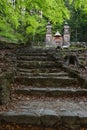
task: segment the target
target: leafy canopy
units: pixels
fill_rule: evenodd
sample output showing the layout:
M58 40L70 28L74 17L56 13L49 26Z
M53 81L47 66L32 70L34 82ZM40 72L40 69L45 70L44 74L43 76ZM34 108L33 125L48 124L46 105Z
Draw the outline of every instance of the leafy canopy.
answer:
M73 4L76 10L79 8L81 8L83 12L83 14L87 14L87 0L32 0L15 0L15 6L12 5L11 0L0 0L0 36L3 36L8 38L13 39L13 40L18 42L20 40L21 42L25 42L30 38L28 37L32 37L35 35L44 35L46 31L46 25L48 21L52 21L50 22L55 26L61 26L63 23L63 21L70 18L70 12L66 5L66 1L70 4L72 5ZM42 18L41 15L41 10L42 12ZM86 17L85 20L87 20Z

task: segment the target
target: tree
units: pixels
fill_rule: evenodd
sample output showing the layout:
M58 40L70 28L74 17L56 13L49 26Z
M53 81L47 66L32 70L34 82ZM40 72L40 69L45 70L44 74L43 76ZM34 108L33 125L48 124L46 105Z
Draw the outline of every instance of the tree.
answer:
M25 2L26 10L25 14L26 28L26 35L28 38L30 33L33 38L34 35L38 36L36 35L43 35L43 37L46 32L46 25L48 21L52 21L51 22L54 26L58 25L58 26L60 25L61 26L63 22L63 21L66 17L69 18L69 12L65 6L63 0L49 0L51 1L47 0L43 0L39 1L37 0L30 2L32 1L28 0ZM43 15L43 16L41 19L39 16L40 11L42 11ZM32 16L30 12L32 11Z
M12 6L7 0L7 2L4 0L0 0L0 36L1 36L5 37L17 43L18 41L18 37L20 39L22 37L21 34L17 33L17 29L20 23L19 22L19 13L16 11L15 10Z
M71 27L71 41L87 41L87 36L86 38L87 33L86 29L87 25L87 0L86 1L84 0L71 0L69 4L69 0L65 0L66 5L67 7L70 11L70 19L68 21Z
M40 1L36 0L30 1L32 0L16 0L15 7L15 8L8 2L7 2L4 0L0 0L0 11L1 13L0 18L2 25L3 23L3 28L2 30L0 26L0 28L2 31L0 35L8 37L12 37L14 36L14 34L12 35L11 36L12 32L15 33L20 36L17 37L21 37L22 35L22 38L27 41L28 38L36 34L37 35L41 34L45 34L45 27L48 21L51 21L54 25L59 24L61 25L64 19L69 16L69 13L67 9L64 4L63 0L42 0ZM44 12L43 13L43 17L41 19L40 16L40 11ZM5 30L4 28L5 26L9 26L7 28L7 34L5 34ZM25 9L25 11L22 10ZM32 15L31 13L32 10ZM7 35L8 33L8 36ZM25 39L24 38L25 36Z

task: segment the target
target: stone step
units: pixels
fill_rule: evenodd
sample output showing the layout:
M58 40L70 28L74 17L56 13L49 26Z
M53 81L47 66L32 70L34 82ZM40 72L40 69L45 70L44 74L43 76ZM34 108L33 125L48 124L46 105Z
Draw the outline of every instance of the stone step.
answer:
M17 82L21 84L33 86L40 87L44 87L42 86L49 87L61 87L70 86L74 85L74 86L78 85L78 83L77 79L68 77L69 76L61 77L55 76L51 77L47 76L30 76L32 77L28 76L15 76L14 81L15 82Z
M18 88L14 90L14 93L19 94L27 95L34 96L40 96L55 97L61 97L70 96L68 97L77 96L75 97L87 96L87 89L75 88L49 88L51 87L47 88L43 87L45 88L33 88L25 87L23 88Z
M32 60L44 61L48 61L52 59L52 58L49 57L49 58L46 56L40 56L42 55L38 56L37 55L33 56L19 56L18 55L17 60L25 60L23 61L28 60L32 61L30 60L34 61Z
M82 99L79 100L77 97L77 100L68 99L64 100L63 97L61 100L60 98L56 99L50 99L46 98L40 99L42 98L30 99L29 97L25 97L25 99L24 100L22 95L21 98L20 96L21 100L14 102L15 107L13 109L11 108L8 110L1 112L0 113L0 122L10 123L17 124L23 124L31 126L31 125L40 127L38 126L41 126L45 128L48 127L49 127L52 129L56 130L60 128L62 130L68 129L66 130L72 130L73 127L73 130L80 130L81 127L82 128L87 128L87 99L84 100ZM8 125L7 129L9 127ZM41 129L36 129L39 130ZM84 129L85 130L87 129Z
M22 56L46 56L48 55L44 52L32 52L28 53L24 52L26 53L23 52L22 53L18 53L17 56L17 57Z
M27 54L34 53L39 54L37 53L42 53L55 52L55 49L53 48L31 48L31 49L27 47L27 48L18 49L17 52L17 54Z
M61 72L61 69L59 68L54 68L56 67L50 68L33 68L29 69L23 68L18 68L17 66L17 72L31 73L53 73L57 72L55 73Z
M51 67L51 68L55 66L56 67L58 66L54 63L56 62L50 61L25 61L21 60L20 62L20 59L17 63L18 68L19 67L26 68L40 68L41 67L42 68L47 67L47 68Z
M63 71L62 71L58 73L57 72L53 73L42 73L38 72L38 73L33 72L35 73L23 72L17 71L17 76L31 76L29 77L34 76L44 76L42 77L46 76L44 77L49 76L50 77L57 76L61 76L59 77L64 76L68 76L68 73L67 73Z

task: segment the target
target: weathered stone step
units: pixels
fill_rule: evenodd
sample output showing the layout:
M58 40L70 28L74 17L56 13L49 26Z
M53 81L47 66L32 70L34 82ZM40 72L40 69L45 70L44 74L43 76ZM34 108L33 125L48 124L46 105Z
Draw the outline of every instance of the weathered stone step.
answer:
M41 72L37 73L33 72L35 73L23 72L19 72L21 71L17 72L17 76L44 76L42 77L47 76L51 77L56 76L68 76L68 73L64 72L60 71L62 72L56 73L58 72L52 73L47 73L43 72L45 73L39 73Z
M36 56L19 56L18 55L17 60L31 60L29 61L33 60L31 61L35 60L44 61L48 61L52 59L53 58L49 58L46 56L40 56L42 55L38 56L34 55Z
M70 96L70 97L74 96L78 97L79 95L79 97L83 96L87 96L87 89L75 88L32 88L26 87L28 88L25 87L23 88L19 88L14 90L15 93L18 94L28 95L32 96L30 95L35 96L42 96L55 97L59 97Z
M44 52L33 52L27 53L21 52L23 53L18 53L17 56L46 56L48 55Z
M18 54L22 53L20 54L25 54L28 53L26 54L35 53L41 53L54 52L56 50L53 48L37 48L39 49L35 48L31 48L31 49L27 47L27 48L18 49L17 51L17 55Z
M49 87L61 87L70 86L74 85L74 86L78 85L78 83L77 79L68 77L69 76L62 77L52 76L54 77L44 76L30 76L32 77L28 76L15 76L15 77L14 81L20 83L21 84L33 86L40 87L44 87L42 86Z
M61 130L65 130L67 127L67 130L71 130L73 127L73 130L80 130L81 127L82 128L87 128L87 100L83 101L81 100L79 101L78 99L75 101L71 99L66 100L62 99L50 99L52 100L45 98L47 99L39 99L39 98L32 100L27 99L27 97L26 96L25 100L16 102L15 106L16 107L7 111L1 112L0 113L0 122L10 123L19 124L32 125L45 127L49 127L54 129L55 130L59 128L61 128ZM85 130L87 129L84 129Z
M56 68L55 67L51 68L47 69L49 68L35 68L31 69L21 68L17 68L17 71L20 72L34 73L53 73L57 72L55 73L61 72L61 69L60 68Z
M56 66L55 62L51 61L24 61L20 60L22 61L19 60L17 64L18 67L29 68L33 68L37 67L35 68L43 67L41 68L45 67L49 67L47 68L51 67L51 68L55 66L56 68L57 64Z

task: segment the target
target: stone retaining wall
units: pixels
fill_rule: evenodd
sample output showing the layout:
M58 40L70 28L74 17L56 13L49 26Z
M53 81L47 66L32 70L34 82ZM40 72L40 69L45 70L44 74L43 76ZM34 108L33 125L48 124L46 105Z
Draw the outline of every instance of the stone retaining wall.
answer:
M11 83L13 82L13 78L15 73L16 66L15 68L16 65L14 64L16 63L15 60L16 57L14 51L11 49L0 48L0 105L9 103L10 101L11 86Z
M11 79L12 75L9 73L2 73L0 76L0 105L9 103L10 101L11 85Z

